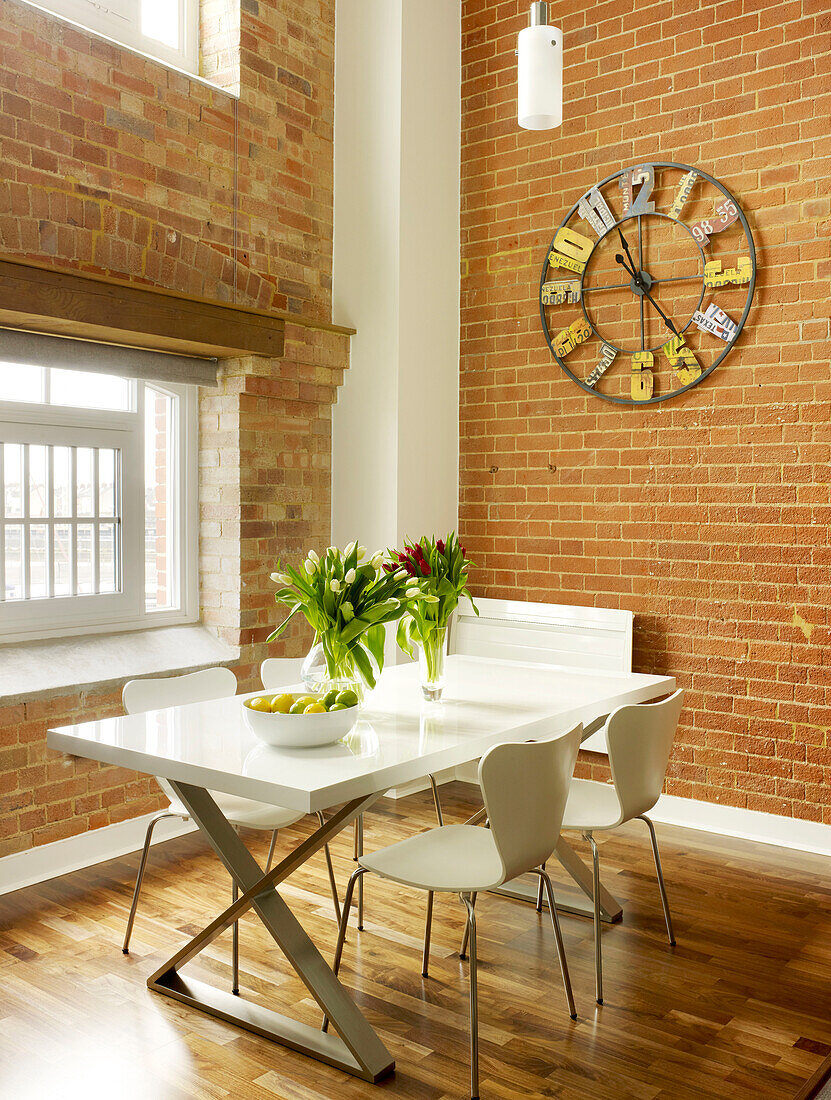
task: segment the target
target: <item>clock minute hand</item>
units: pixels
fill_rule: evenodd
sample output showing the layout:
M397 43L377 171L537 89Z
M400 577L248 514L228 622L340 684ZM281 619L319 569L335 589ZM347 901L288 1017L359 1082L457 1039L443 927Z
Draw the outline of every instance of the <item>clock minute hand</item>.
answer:
M616 261L630 273L636 286L640 289L642 293L651 303L663 320L668 330L677 336L679 335L673 323L667 316L651 295L641 279L627 263L622 255L619 252L615 257Z

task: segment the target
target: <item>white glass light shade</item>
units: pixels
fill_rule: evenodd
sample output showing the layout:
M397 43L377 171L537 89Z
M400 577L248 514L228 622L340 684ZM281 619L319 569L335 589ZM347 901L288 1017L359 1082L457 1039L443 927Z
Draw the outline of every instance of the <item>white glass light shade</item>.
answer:
M521 127L531 130L543 130L560 126L562 122L562 78L563 36L559 28L546 25L528 26L519 32L518 43L518 122Z

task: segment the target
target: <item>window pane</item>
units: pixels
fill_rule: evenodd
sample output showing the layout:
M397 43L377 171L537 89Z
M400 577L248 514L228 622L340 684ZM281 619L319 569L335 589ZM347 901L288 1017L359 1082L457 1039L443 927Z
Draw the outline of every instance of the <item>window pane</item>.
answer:
M54 516L64 517L72 515L73 499L71 472L71 448L62 446L54 446L53 451L54 509Z
M77 567L78 571L77 590L78 594L91 594L94 590L93 565L93 545L94 529L92 524L79 524L77 528Z
M93 454L91 448L79 448L75 449L77 454L76 495L76 515L81 516L93 516Z
M179 5L168 0L141 0L141 29L143 34L174 49L179 49Z
M145 390L145 583L146 605L147 610L173 607L174 603L172 577L174 561L174 515L169 507L174 469L174 460L171 429L174 398L147 386Z
M116 451L111 449L99 449L99 516L115 516L115 503Z
M29 539L30 599L43 599L48 597L48 530L46 524L32 524L29 529Z
M72 594L71 579L72 575L71 566L71 547L72 543L70 526L65 524L57 524L54 529L54 596L67 596Z
M116 591L116 530L114 524L102 524L99 528L99 593L112 593Z
M4 489L3 496L5 515L11 517L17 517L22 516L22 445L6 443L3 446L3 469Z
M42 403L44 399L44 367L2 363L0 367L0 401L27 402Z
M38 518L47 516L49 511L47 469L47 447L40 445L29 445L28 449L29 457L29 515Z
M5 599L10 600L18 600L24 598L23 581L22 554L23 530L22 525L6 525L5 530L4 548L5 552Z
M127 411L131 406L131 382L127 379L100 373L54 368L50 369L50 404L57 405L123 411Z

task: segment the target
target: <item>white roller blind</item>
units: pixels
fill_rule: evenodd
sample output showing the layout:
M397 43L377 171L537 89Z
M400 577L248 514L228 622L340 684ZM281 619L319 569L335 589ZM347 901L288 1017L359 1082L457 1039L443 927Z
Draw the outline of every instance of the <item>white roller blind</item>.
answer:
M116 345L112 345L35 333L13 329L0 329L0 363L50 366L137 378L150 381L211 386L217 386L217 359L192 357ZM0 399L2 399L2 375L0 375Z

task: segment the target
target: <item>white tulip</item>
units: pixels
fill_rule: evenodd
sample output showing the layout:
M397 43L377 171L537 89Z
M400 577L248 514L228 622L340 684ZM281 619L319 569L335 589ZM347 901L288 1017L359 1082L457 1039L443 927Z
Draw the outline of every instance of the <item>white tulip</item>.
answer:
M405 592L406 597L415 597L420 595L420 589L417 587L408 588Z
M404 568L402 568L393 575L395 579L400 579L409 575L408 570Z
M311 576L315 574L317 567L316 563L308 559L304 563L304 567L307 574Z
M319 564L319 558L316 552L311 548L308 553L308 559L312 561L315 565Z
M373 556L371 560L371 564L373 568L377 571L380 567L384 557L384 551L377 551Z
M439 602L438 596L430 595L426 595L424 598L426 602L431 603L435 603Z
M350 568L346 573L344 578L346 582L351 584L355 579L356 573L354 568Z
M366 547L362 546L358 546L358 559L359 563L363 563L368 557L368 551Z
M344 552L344 556L349 556L353 551L357 545L357 540L352 541L346 548Z
M332 592L337 593L340 589L340 583L337 578L333 578L330 582L329 586Z

